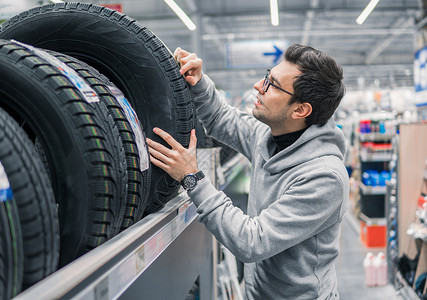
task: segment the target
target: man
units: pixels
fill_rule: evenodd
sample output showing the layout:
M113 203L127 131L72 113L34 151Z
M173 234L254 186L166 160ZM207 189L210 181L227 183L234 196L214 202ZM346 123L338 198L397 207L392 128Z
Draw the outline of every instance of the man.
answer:
M153 130L170 145L170 149L148 139L152 163L168 172L174 178L182 182L197 209L199 219L213 235L239 259L244 262L245 293L247 299L338 299L337 283L334 263L338 255L340 224L348 205L349 186L347 173L343 163L345 148L344 136L331 118L345 92L342 69L331 57L310 47L292 44L286 51L284 61L266 73L265 77L254 85L258 93L252 116L226 104L216 90L212 81L202 71L202 59L179 48L173 54L181 66L181 72L191 87L199 117L208 134L239 151L252 162L251 180L247 214L238 209L223 192L217 190L198 170L196 160L196 137L193 129L189 148L185 149L167 133L157 128Z

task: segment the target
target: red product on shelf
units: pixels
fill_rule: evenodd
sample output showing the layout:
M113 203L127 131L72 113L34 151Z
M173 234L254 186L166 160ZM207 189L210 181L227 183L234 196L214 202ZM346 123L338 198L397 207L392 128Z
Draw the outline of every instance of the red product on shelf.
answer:
M360 128L360 133L370 133L371 131L371 120L360 120L359 124Z
M360 220L360 238L364 245L369 248L374 247L386 247L386 223L385 219L379 218L368 218L365 220Z
M423 209L424 207L425 202L426 204L426 196L424 195L420 195L418 199L418 208Z

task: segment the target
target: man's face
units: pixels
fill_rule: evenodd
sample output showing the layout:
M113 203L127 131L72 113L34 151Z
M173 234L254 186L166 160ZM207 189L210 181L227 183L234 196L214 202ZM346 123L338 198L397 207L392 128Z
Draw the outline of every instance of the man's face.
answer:
M257 98L253 112L254 117L260 121L268 125L272 128L272 131L282 131L281 128L286 128L287 126L292 120L291 116L294 106L289 104L289 102L292 96L271 85L269 87L266 93L263 90L264 78L254 85L254 88L258 91ZM284 61L271 70L269 78L272 83L289 92L294 94L293 84L295 77L301 74L297 66L286 61Z

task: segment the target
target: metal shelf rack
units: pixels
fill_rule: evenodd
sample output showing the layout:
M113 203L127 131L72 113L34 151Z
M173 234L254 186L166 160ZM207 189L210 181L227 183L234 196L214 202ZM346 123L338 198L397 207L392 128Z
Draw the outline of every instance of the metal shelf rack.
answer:
M360 188L363 194L366 195L385 195L386 193L386 186L367 186L362 183L360 183Z
M122 295L137 279L139 285L143 286L144 274L164 255L166 251L183 233L191 228L196 226L198 233L196 238L200 241L205 241L211 248L210 235L201 225L196 222L196 208L183 193L166 204L164 208L158 212L150 215L105 243L99 246L27 290L18 295L15 299L115 299ZM167 283L166 279L159 278L161 282L152 284L149 290L142 291L140 300L147 294L147 299L160 299L172 283ZM187 254L176 252L177 261L189 256L193 259L203 255L201 262L210 260L208 247L195 247L190 240L189 245L193 250ZM188 274L191 278L184 293L189 291L198 274L203 273L203 270L194 270L192 277L187 271L178 275L176 279L181 282L188 281L183 278ZM172 273L180 266L170 265L165 271ZM209 266L201 266L201 268L209 272Z
M197 220L196 208L185 192L181 191L179 195L170 201L159 211L148 216L103 244L92 250L33 286L17 295L14 299L24 300L43 299L83 299L88 300L121 299L148 299L152 300L177 299L185 299L197 278L199 278L200 299L216 299L216 271L215 246L212 235ZM216 165L215 152L207 149L202 149L203 162L198 166L211 178L216 176ZM242 167L240 164L245 161L240 157L223 168L225 180L233 180ZM206 169L206 161L209 161L208 166L215 167L210 170L201 168L202 164Z

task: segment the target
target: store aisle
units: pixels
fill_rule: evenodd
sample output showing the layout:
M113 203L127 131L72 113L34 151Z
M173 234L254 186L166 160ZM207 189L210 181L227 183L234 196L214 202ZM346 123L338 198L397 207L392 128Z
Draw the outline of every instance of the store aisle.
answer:
M390 284L382 287L366 287L364 284L364 277L363 260L367 253L370 252L376 254L382 250L385 254L385 249L379 248L367 248L360 242L358 230L358 223L354 217L348 213L343 221L340 242L341 251L336 264L338 283L338 288L341 300L383 300L401 300L403 299Z

